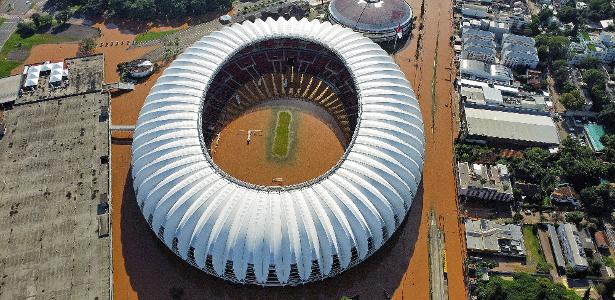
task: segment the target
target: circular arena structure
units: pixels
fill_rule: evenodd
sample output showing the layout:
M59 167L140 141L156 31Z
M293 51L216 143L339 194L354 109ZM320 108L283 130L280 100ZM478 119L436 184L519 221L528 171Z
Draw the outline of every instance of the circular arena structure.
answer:
M186 50L166 69L148 95L139 116L132 147L132 177L138 205L151 228L162 242L179 257L204 272L233 282L264 285L295 285L334 276L358 264L383 246L403 221L412 204L422 176L424 141L422 117L414 93L404 75L384 50L363 35L341 26L325 22L279 18L233 25L207 35ZM324 131L300 128L302 123L292 125L295 119L305 121L309 117L296 117L295 111L306 112L323 123L341 149L333 164L321 172L290 183L274 176L279 172L306 173L314 164L312 159L304 164L296 162L306 151L325 156L328 143L321 138ZM254 111L283 104L289 109L272 109L261 136L256 129L228 133L228 128ZM259 164L241 176L235 176L219 162L234 162L234 156L248 156ZM216 158L224 142L238 137L242 142L230 145L228 157ZM304 149L290 163L285 155L294 148ZM269 164L283 167L271 174L259 173ZM300 147L305 136L310 142Z
M404 0L332 0L329 4L328 9L329 21L336 23L362 33L376 42L381 42L394 41L396 38L397 28L401 29L403 35L405 35L411 30L412 10L408 3Z

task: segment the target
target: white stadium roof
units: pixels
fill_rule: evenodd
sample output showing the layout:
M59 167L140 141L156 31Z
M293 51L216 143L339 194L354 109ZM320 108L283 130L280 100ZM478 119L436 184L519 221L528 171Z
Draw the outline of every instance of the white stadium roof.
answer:
M245 22L227 27L202 38L177 58L158 80L145 101L138 120L132 148L132 173L138 204L143 214L161 240L181 258L208 273L236 282L275 285L295 284L333 276L359 263L381 247L405 218L416 193L422 174L424 142L421 114L414 93L404 75L386 52L368 38L341 26L317 21L270 19L266 21ZM237 52L256 42L275 38L296 38L320 44L337 54L346 65L356 84L360 111L353 137L343 157L334 168L316 179L300 184L281 188L250 185L230 176L214 164L202 142L200 131L201 106L210 81L222 65Z

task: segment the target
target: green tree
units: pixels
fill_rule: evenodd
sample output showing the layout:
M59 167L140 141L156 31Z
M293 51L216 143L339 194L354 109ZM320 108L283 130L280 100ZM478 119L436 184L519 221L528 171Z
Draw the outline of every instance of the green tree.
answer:
M615 131L615 104L611 103L610 103L606 105L605 105L602 110L600 110L597 117L598 123L599 123L607 128L607 130L612 132Z
M515 300L519 299L530 300L575 300L580 298L573 290L569 290L559 283L553 283L550 279L534 277L526 273L514 273L512 281L504 280L498 276L492 276L488 282L480 283L476 290L476 295L479 300Z
M36 31L36 27L32 21L22 21L18 23L17 27L17 31L21 36L25 37L33 35Z
M94 51L96 47L96 45L95 41L91 38L86 38L79 43L79 56L86 56L91 55Z
M605 184L600 185L588 187L582 190L580 194L582 200L587 208L593 213L598 215L609 211L609 208L612 208L615 200L615 192L610 186Z
M37 30L41 32L47 31L52 25L53 23L53 18L52 16L47 14L43 14L42 16L41 14L38 20Z
M563 5L558 11L558 16L561 21L565 23L569 23L571 22L575 24L579 23L579 15L576 9L576 8L569 6Z
M72 14L70 10L68 9L64 9L56 14L55 17L56 21L61 24L63 24L67 22L72 16Z
M578 225L582 222L584 217L584 213L580 211L570 211L572 212L568 212L565 214L565 218L566 222L574 223L577 225Z
M536 45L539 49L542 46L546 46L548 49L547 55L549 56L543 57L538 56L540 60L550 63L552 61L566 59L568 54L568 47L570 42L568 38L569 37L556 35L546 34L541 34L536 37Z
M575 110L579 110L583 107L585 103L585 99L581 96L579 91L577 90L576 90L571 93L565 93L560 97L560 101L564 106L566 109Z

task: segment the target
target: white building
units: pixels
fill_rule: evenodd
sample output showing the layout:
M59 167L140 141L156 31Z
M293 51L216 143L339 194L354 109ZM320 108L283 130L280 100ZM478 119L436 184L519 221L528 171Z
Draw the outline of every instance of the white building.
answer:
M599 34L579 34L579 43L574 42L570 43L570 48L571 56L570 63L576 64L583 60L586 57L593 57L598 59L605 63L610 63L615 61L615 38L614 33L603 31Z
M503 95L502 90L495 87L486 86L476 87L466 85L462 85L460 91L461 98L466 106L481 108L510 111L536 111L536 113L548 114L547 107L544 97L507 96Z
M466 245L469 252L484 253L505 256L522 257L527 256L522 233L521 226L514 224L499 224L494 221L485 219L468 219L465 221Z
M497 40L501 40L504 34L506 34L510 32L510 25L504 22L489 21L488 26L488 31L494 33L495 36Z
M132 145L131 175L136 196L135 202L150 228L163 243L180 258L201 271L236 283L266 285L296 285L334 276L362 262L374 253L393 235L409 211L421 180L424 150L423 121L416 97L404 75L389 55L371 40L348 28L326 22L280 18L250 21L225 27L204 37L178 56L150 90L139 115ZM202 95L228 86L215 80L219 70L235 70L241 58L259 56L264 61L251 64L251 70L259 74L269 74L272 62L263 51L275 51L269 54L292 53L293 57L312 59L321 54L325 64L339 55L337 65L356 80L356 88L350 88L347 95L354 98L346 104L362 107L362 114L357 115L355 138L346 147L346 155L337 165L317 179L280 187L276 183L264 186L244 182L228 174L215 165L203 141L202 122L204 106L212 105L213 101L232 103L228 98L214 100ZM224 77L234 81L247 82L254 80L248 74L224 71ZM221 117L211 114L206 121L215 122ZM318 66L312 66L301 72L316 72ZM308 49L323 49L316 55ZM232 97L232 90L225 97Z
M506 165L500 164L490 166L479 164L470 164L466 162L460 162L458 165L458 192L459 196L463 196L488 200L493 200L509 202L513 200L513 191L509 174Z
M502 38L502 44L501 63L512 68L522 67L525 68L535 68L539 61L537 50L535 46L534 38L505 33Z
M462 78L485 81L493 83L510 84L513 79L513 75L511 69L502 65L491 64L487 64L481 61L476 60L462 59L460 62L460 71Z
M587 270L589 266L579 235L578 231L575 225L570 223L566 223L559 225L557 230L559 235L562 247L563 252L566 259L567 265L577 272L581 272Z

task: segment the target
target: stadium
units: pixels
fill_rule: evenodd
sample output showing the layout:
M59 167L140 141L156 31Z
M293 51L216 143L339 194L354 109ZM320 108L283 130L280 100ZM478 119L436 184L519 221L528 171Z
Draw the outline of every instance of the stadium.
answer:
M362 33L374 41L379 43L396 41L398 37L398 30L401 37L406 36L411 31L412 19L412 10L408 3L404 0L333 0L329 2L328 11L328 15L329 19L332 23L336 23Z
M139 116L133 139L132 154L132 179L139 208L153 231L166 246L184 261L207 273L233 282L266 286L297 285L334 276L360 263L384 245L406 217L421 181L424 145L423 124L417 100L404 75L384 50L360 33L326 22L272 18L228 26L206 36L185 51L166 69L148 95Z

